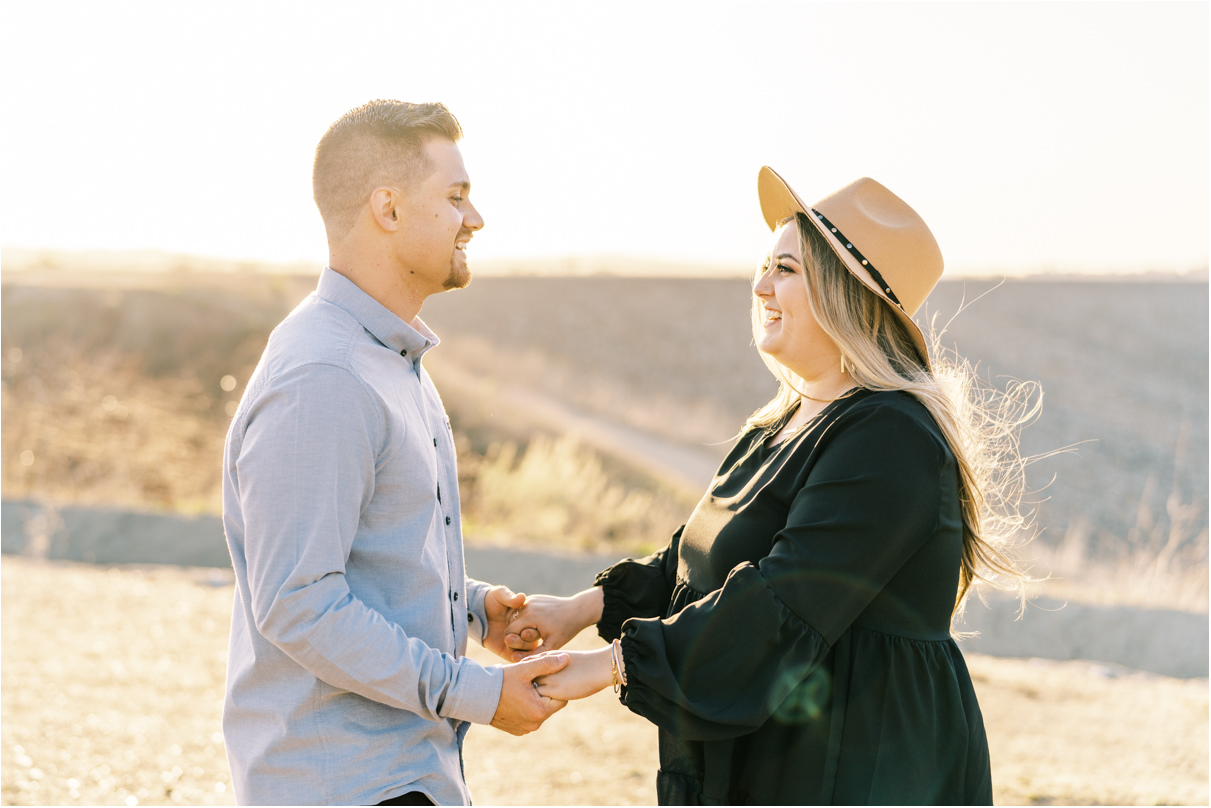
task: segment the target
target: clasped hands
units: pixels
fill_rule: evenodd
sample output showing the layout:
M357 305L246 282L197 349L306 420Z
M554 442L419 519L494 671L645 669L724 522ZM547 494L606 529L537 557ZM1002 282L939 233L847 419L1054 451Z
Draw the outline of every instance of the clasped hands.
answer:
M597 586L568 598L545 595L527 596L513 593L505 587L494 587L485 606L490 625L484 646L512 664L505 666L505 687L493 725L518 735L537 729L546 717L565 706L568 700L588 697L614 682L614 658L611 645L591 651L562 651L563 646L583 630L601 620L602 590ZM545 713L534 725L532 717L517 724L501 719L507 696L523 703L532 701L530 713ZM528 689L531 693L517 692L519 686ZM626 672L620 669L619 676L624 677Z

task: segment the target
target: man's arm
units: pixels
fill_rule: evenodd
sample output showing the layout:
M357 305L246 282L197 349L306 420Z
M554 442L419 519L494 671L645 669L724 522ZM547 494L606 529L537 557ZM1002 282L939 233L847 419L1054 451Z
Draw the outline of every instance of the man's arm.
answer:
M240 453L235 462L245 529L245 550L252 610L258 631L302 667L329 684L433 720L445 717L489 724L496 713L505 676L501 667L485 668L472 660L435 650L353 596L345 578L345 566L363 511L374 494L376 451L384 426L377 404L352 374L337 365L311 365L282 375L250 405Z

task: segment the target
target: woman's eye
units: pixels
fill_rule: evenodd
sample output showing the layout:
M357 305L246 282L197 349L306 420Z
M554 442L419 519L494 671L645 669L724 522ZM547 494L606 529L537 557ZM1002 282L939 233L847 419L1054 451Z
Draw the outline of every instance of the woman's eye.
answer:
M453 196L449 198L456 203L461 203L463 200L463 196L461 194Z
M782 263L778 263L775 268L781 273L794 274L795 270L791 267Z

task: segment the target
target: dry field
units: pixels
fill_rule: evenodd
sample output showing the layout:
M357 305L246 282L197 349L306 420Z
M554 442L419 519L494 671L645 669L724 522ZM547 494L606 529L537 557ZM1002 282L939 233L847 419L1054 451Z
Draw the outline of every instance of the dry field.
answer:
M995 287L987 281L943 281L931 296L924 316L947 328L940 341L975 365L980 376L1003 388L1008 379L1040 381L1044 392L1043 416L1022 434L1022 453L1037 456L1072 445L1074 451L1038 461L1028 472L1044 543L1080 542L1090 556L1115 557L1129 548L1161 549L1176 531L1182 543L1206 541L1208 473L1208 284L1018 280ZM747 285L743 280L596 278L485 278L459 292L430 299L422 315L447 341L430 362L436 375L445 363L547 394L633 426L701 445L727 441L746 416L772 394L775 385L750 342Z
M1044 416L1023 435L1024 451L1039 454L1078 443L1077 451L1042 460L1031 470L1039 501L1040 553L1082 599L1207 610L1207 283L1023 283L1009 283L972 305L946 332L986 376L1038 379L1045 389ZM83 276L62 272L4 275L0 349L2 413L0 472L4 496L217 513L219 459L226 422L272 326L314 285L314 278L189 272ZM218 723L231 590L221 572L172 568L112 569L3 557L0 801L6 804L230 804L232 798ZM523 390L538 399L700 451L713 451L774 388L747 336L747 292L743 281L600 278L481 278L467 290L431 300L423 314L444 340L429 362L435 376L473 375L489 388ZM998 802L1043 804L1207 804L1207 680L1182 681L1078 662L1050 663L973 655L970 660L992 739ZM471 397L445 395L459 435L462 482L471 534L496 543L616 552L645 549L688 512L684 492L655 484L645 473L537 436L545 408L517 421ZM544 731L519 741L486 727L471 733L467 775L480 804L643 804L653 801L654 731L605 695L555 715ZM930 302L945 320L988 285L943 283ZM503 507L520 492L531 498L516 514Z
M4 719L0 733L0 803L14 805L233 804L219 721L232 590L222 573L168 567L112 568L5 557L1 565L3 658L0 683ZM971 654L969 660L990 735L996 800L1000 804L1206 804L1208 800L1208 696L1206 680L1176 680L1081 663L999 659ZM466 751L467 778L479 805L638 805L654 803L655 730L604 692L557 713L540 732L518 739L485 726L472 729ZM477 648L472 655L489 665L495 658ZM585 635L577 643L590 646L598 641Z
M174 272L89 275L60 270L4 275L2 341L4 440L0 469L6 496L49 495L58 500L145 504L179 510L217 510L217 457L228 410L238 398L270 329L315 283L306 276ZM956 346L984 377L1003 387L1009 377L1042 382L1044 415L1023 433L1022 452L1039 456L1068 446L1073 450L1037 461L1029 478L1042 543L1085 561L1125 561L1137 567L1140 554L1178 566L1206 565L1208 466L1208 298L1206 282L1071 282L1024 280L989 289L989 282L943 281L927 304L945 330L941 343ZM524 390L598 417L698 449L719 452L746 415L775 389L747 334L748 286L741 279L479 278L468 289L430 299L423 314L445 340L427 361L436 377L456 371L497 387ZM447 394L447 405L470 450L479 456L504 435L524 443L535 427L485 415L474 401Z

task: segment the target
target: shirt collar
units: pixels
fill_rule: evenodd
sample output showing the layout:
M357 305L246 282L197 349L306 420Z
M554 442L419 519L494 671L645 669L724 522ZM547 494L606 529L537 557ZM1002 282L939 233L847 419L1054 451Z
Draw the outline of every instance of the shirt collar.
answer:
M416 362L429 350L441 341L418 316L409 325L346 277L328 266L322 270L316 292L317 296L349 313L373 336L385 346Z

